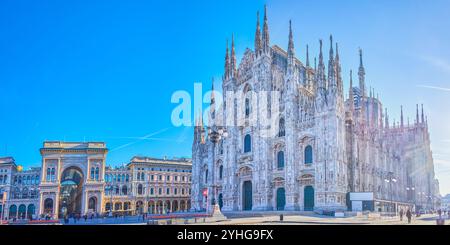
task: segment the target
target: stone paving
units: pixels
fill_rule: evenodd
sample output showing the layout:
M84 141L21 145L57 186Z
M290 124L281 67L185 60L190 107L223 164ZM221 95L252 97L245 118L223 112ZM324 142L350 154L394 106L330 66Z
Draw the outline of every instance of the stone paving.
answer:
M313 214L305 215L291 215L293 214L283 216L283 221L280 221L280 215L272 215L253 217L232 218L225 221L215 222L201 222L204 220L199 218L198 223L194 223L191 219L189 223L191 225L269 225L408 225L406 217L401 222L399 216L393 217L372 218L362 217L352 217L338 218L327 216ZM112 218L96 219L88 219L85 221L82 219L74 223L72 218L68 224L69 225L145 225L147 221L143 221L141 217L133 216L127 217ZM436 215L423 215L420 217L413 217L412 221L410 225L436 225ZM178 220L172 220L173 224L184 224L182 219ZM445 225L450 225L450 220L446 216ZM164 220L161 224L167 224Z
M280 216L253 217L241 218L234 218L226 221L211 223L207 223L213 225L408 225L406 217L401 222L399 216L393 217L372 218L360 217L351 217L339 218L317 215L295 215L290 216L284 216L282 221L280 221ZM423 215L420 217L414 217L410 225L436 225L436 215ZM450 224L450 219L447 218L445 222L446 226Z

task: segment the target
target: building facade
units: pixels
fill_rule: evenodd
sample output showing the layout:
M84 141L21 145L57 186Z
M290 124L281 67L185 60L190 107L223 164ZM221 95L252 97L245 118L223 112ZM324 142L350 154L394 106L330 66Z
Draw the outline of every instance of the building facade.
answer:
M184 211L190 209L191 163L190 159L160 159L145 157L133 157L129 163L120 167L107 167L105 162L108 150L104 142L72 142L46 141L40 151L42 158L42 165L28 170L22 170L11 157L0 158L0 193L6 196L1 205L1 214L4 219L16 218L21 219L48 216L52 218L60 218L65 216L91 214L118 214L158 213Z
M368 192L373 194L371 211L394 211L403 206L407 208L415 205L430 209L434 208L434 199L438 197L427 120L417 105L416 119L411 123L405 121L402 108L399 122L391 121L377 94L366 86L362 50L359 54L358 84L354 87L351 70L348 94L344 90L338 46L330 37L328 66L326 70L321 39L318 61L311 65L307 46L305 63L296 58L292 30L289 25L289 39L287 51L276 45L270 46L267 14L265 10L262 29L258 14L254 49L246 49L239 65L237 64L233 38L230 51L227 46L222 87L223 94L219 99L213 90L211 98L208 127L204 128L203 117L196 120L192 150L193 163L192 206L194 210L209 210L216 199L223 211L312 210L323 211L350 210L349 193ZM210 140L210 133L219 129L224 130L228 133L217 144ZM263 96L265 91L276 92L275 96Z
M441 203L441 209L446 211L450 211L450 194L448 194L442 198Z

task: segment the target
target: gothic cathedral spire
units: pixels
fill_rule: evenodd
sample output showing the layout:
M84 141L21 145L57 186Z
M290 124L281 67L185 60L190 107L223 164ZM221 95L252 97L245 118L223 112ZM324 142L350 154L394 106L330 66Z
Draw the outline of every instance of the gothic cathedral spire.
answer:
M310 67L309 54L309 48L307 44L306 46L306 67Z
M257 13L257 23L255 37L255 54L257 58L261 53L262 51L262 45L260 25L259 14L259 10Z
M421 104L421 122L423 125L425 121L424 114L423 104Z
M325 68L323 60L323 54L322 50L323 44L321 38L319 41L320 46L319 61L317 69L317 87L320 88L325 89L327 88L326 83L325 72Z
M401 120L400 125L402 129L404 126L404 121L403 110L403 106L401 106L401 115L400 122Z
M352 70L350 70L350 81L349 96L349 100L350 112L353 113L354 109L354 98L353 87Z
M336 43L336 55L335 59L336 79L337 84L339 93L342 95L343 95L344 91L342 78L341 73L340 57L339 54L338 43Z
M236 59L235 50L234 39L234 35L232 34L231 54L230 67L230 71L231 77L235 77L236 73Z
M366 97L365 84L365 70L363 65L362 50L363 49L359 49L360 63L358 75L359 77L359 87L361 92L361 97Z
M335 68L334 59L333 42L333 38L331 34L330 36L330 47L329 56L328 73L328 77L330 87L335 85Z
M225 80L229 78L230 72L229 73L230 68L229 70L230 62L229 55L228 40L227 41L226 48L225 65L225 70L224 74Z
M263 29L262 38L263 52L265 53L269 53L270 49L269 48L270 43L269 38L268 22L267 19L267 8L265 4L264 9L264 18Z
M419 108L417 103L416 106L416 124L419 124L420 123L419 118Z
M386 129L389 129L389 116L388 115L387 108L385 108L385 125Z
M288 64L290 65L294 65L294 61L295 57L294 48L293 36L292 32L291 19L289 22L289 34L288 51Z

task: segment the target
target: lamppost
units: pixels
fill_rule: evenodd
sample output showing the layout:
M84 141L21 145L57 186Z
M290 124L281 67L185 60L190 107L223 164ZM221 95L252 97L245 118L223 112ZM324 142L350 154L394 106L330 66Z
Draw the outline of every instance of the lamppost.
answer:
M107 187L109 191L110 197L110 207L108 216L110 217L112 216L113 204L113 186L111 180L107 183Z
M434 210L433 207L432 202L433 204L433 196L432 198L431 194L430 194L426 196L427 200L426 198L426 204L428 209L433 210Z
M413 198L414 197L413 193L415 189L415 187L411 186L413 187L406 187L407 192L407 196L408 202L411 202L414 206L415 202Z
M398 182L396 181L398 180L394 177L394 173L392 172L388 172L387 177L385 180L390 186L390 205L393 212L392 212L395 216L395 209L393 201L393 196L392 183Z
M212 161L213 170L216 170L215 169L215 152L216 144L222 139L228 137L228 133L224 127L208 127L208 134L209 138L213 144L213 148ZM217 201L217 195L219 185L216 183L215 178L216 172L214 171L212 173L212 183L210 186L213 190L213 197L214 195L212 202L213 207L212 214L214 216L218 216L223 217L223 215L220 211L220 207Z
M425 210L423 209L425 209L424 206L424 200L425 192L420 192L418 193L419 195L421 209Z

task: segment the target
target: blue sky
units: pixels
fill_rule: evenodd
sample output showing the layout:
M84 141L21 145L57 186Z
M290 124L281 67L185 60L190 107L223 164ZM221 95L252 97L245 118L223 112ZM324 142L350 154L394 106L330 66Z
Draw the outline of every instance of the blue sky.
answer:
M191 156L192 128L174 128L170 120L171 112L175 105L170 103L172 93L178 90L193 91L193 82L202 82L205 91L211 87L211 76L219 81L222 74L226 41L234 32L238 62L246 47L253 48L256 14L267 2L271 43L285 48L287 44L289 18L293 21L294 39L297 56L304 61L306 43L310 45L311 56L317 55L319 38L323 39L328 50L328 36L332 33L339 46L347 92L349 69L358 69L358 47L363 48L368 85L374 87L388 109L391 119L399 118L400 104L413 122L416 103L423 103L429 120L435 165L443 194L450 193L450 116L446 105L450 105L450 23L448 19L450 0L425 0L372 1L368 0L316 1L84 1L13 1L5 0L0 2L0 155L10 155L26 167L40 164L39 150L44 140L91 141L106 141L109 148L108 163L114 165L125 163L134 155L165 156Z

